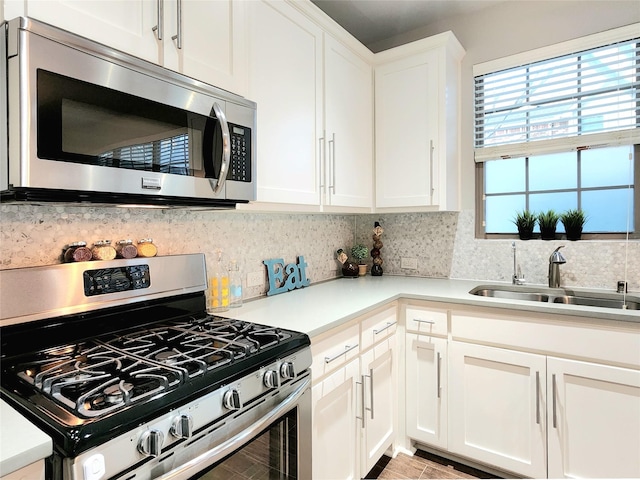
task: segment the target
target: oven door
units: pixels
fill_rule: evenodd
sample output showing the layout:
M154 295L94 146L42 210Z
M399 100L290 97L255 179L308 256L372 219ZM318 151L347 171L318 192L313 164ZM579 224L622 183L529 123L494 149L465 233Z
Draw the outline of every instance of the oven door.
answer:
M179 455L173 461L177 465L170 471L158 477L158 480L213 480L266 478L282 480L311 479L311 400L310 379L308 375L291 385L285 397L260 417L244 428L226 439L216 440L221 435L215 431L211 433L211 438L203 437L190 446L190 450L197 449L206 444L213 446L180 466ZM241 416L237 423L247 423Z

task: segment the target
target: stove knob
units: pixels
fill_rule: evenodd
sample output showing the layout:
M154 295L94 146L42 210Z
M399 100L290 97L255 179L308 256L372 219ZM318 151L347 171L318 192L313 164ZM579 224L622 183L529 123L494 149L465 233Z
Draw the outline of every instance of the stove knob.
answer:
M277 371L273 370L267 370L264 375L263 380L264 386L268 388L277 388L278 386L278 375Z
M242 406L239 393L236 389L230 389L224 393L223 398L223 404L227 409L232 410L239 410Z
M295 377L295 375L294 366L292 362L285 362L281 365L280 369L280 373L282 378L287 379L291 379Z
M145 432L140 438L138 445L138 451L146 456L155 457L159 456L161 454L161 450L164 439L164 436L162 432L157 430L151 430Z
M191 437L193 424L193 419L190 415L186 414L181 414L173 420L172 426L170 430L171 434L177 438L181 439L185 439Z

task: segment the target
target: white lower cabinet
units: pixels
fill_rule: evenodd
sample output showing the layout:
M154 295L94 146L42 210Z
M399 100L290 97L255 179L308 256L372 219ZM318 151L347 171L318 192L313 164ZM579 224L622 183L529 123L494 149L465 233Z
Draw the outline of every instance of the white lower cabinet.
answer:
M545 412L546 399L545 390L546 356L453 341L449 345L449 450L498 468L534 478L547 478Z
M358 479L366 475L395 440L397 411L396 334L396 303L359 318L349 326L328 332L312 340L313 363L312 367L313 385L312 390L313 480Z
M406 377L406 430L407 436L419 442L440 448L447 449L447 400L448 396L447 379L447 340L413 333L407 333L405 349L406 355L406 365L405 369Z
M356 397L360 397L361 390L356 388L356 382L360 380L359 369L359 360L355 359L323 380L315 384L312 389L313 443L313 478L317 480L322 479L336 479L355 480L360 478L356 458L359 458L359 425L356 425L356 409L357 401Z
M640 371L571 360L549 357L547 361L547 390L549 398L547 403L548 447L548 478L640 478Z

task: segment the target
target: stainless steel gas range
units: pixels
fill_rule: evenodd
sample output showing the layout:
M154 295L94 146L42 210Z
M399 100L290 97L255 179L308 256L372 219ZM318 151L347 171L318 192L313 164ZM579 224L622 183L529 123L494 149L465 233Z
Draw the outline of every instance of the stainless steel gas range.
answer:
M206 273L204 255L199 254L0 270L1 397L54 439L54 455L46 460L47 478L89 480L110 479L185 479L250 478L307 479L311 477L310 339L305 334L206 314Z

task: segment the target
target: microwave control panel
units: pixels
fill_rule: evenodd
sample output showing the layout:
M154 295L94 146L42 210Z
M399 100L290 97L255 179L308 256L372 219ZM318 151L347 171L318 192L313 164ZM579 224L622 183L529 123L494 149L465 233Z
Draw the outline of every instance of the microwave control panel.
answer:
M227 180L246 182L251 182L251 129L247 127L231 124L229 124L230 135L231 139L231 154L229 170Z

